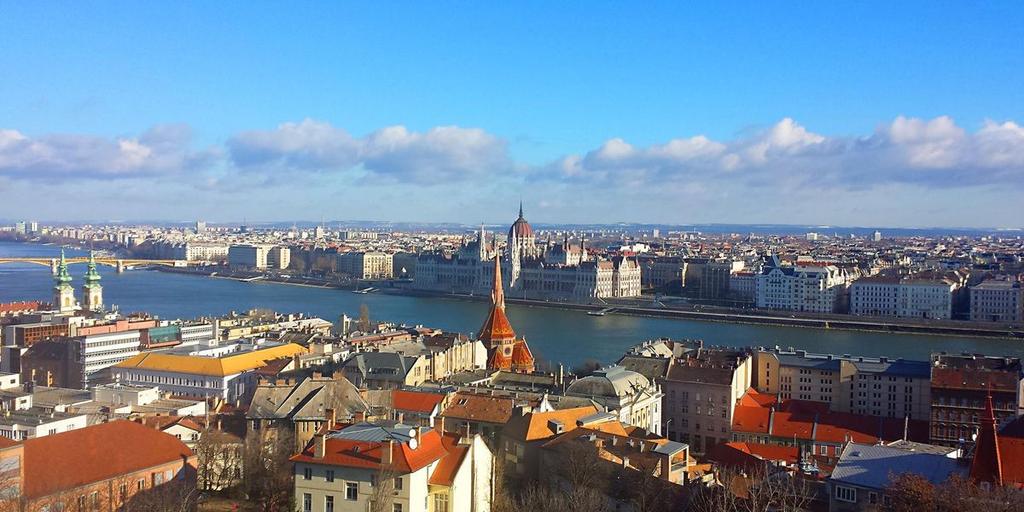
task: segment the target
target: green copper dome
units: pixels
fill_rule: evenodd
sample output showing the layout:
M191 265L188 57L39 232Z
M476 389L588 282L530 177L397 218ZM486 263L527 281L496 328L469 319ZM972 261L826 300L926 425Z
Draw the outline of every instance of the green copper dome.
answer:
M72 280L72 278L68 271L64 250L62 248L60 262L57 268L57 273L54 278L56 287L60 287L69 286Z
M85 286L86 288L97 286L101 277L97 270L94 254L90 252L87 272L84 278Z

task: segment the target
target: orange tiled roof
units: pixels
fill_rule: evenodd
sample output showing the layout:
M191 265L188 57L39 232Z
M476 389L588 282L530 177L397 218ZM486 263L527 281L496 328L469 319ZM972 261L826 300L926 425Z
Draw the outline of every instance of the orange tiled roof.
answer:
M514 404L512 398L468 393L457 393L450 400L442 415L447 418L470 421L500 424L506 424L512 416Z
M314 457L315 441L309 443L303 451L291 457L292 462L297 462L369 469L381 469L381 457L388 444L381 442L359 441L328 437L325 441L325 456L321 458ZM418 436L418 446L414 451L408 444L395 442L390 469L405 474L415 472L442 458L448 453L443 445L441 436L437 431L429 430Z
M469 446L445 442L448 452L439 462L429 479L428 483L434 485L451 486L458 471L469 450ZM446 441L452 436L445 436Z
M550 426L549 422L553 420L561 422L566 432L577 428L576 422L580 419L598 412L597 406L585 406L581 407L543 412L534 412L511 419L502 432L505 436L522 441L531 441L550 438L558 434ZM621 424L618 429L622 429Z
M189 459L194 455L181 441L170 435L131 421L120 420L52 435L31 439L24 441L24 496L29 499L38 499L95 482L99 482L159 465Z
M888 418L831 411L826 404L811 401L789 400L779 403L759 400L756 395L742 397L734 410L732 431L741 433L764 434L777 438L800 439L831 443L844 443L847 439L860 443L871 444L880 440L894 440L902 438L904 433L904 420L900 418ZM927 422L912 419L909 423L908 436L910 440L927 441Z
M392 393L392 406L394 409L424 413L430 413L444 400L446 395L442 394L425 392L419 392L400 390L394 390Z

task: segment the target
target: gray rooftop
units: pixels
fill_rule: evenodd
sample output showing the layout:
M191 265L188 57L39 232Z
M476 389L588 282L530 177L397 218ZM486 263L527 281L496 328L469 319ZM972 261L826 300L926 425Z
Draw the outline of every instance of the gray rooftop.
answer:
M867 488L882 489L887 487L893 476L905 473L914 473L934 484L939 484L947 480L951 475L964 472L965 468L960 466L956 460L945 455L918 450L910 450L891 446L850 443L845 447L835 468L830 477L831 481Z
M416 428L412 426L406 425L399 423L392 426L379 425L365 422L352 425L337 431L332 432L326 437L369 442L381 442L389 440L398 441L404 443L415 437L416 437Z

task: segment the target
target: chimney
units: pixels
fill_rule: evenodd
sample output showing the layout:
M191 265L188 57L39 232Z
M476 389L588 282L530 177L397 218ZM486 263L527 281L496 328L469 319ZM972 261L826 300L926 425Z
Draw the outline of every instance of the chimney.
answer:
M353 418L355 423L360 423L365 421L365 411L358 411L354 413Z
M327 430L333 428L336 423L336 413L335 409L331 408L327 408L325 411L326 427Z
M464 436L466 437L470 437L472 436L471 431L471 426L469 422L466 422L464 426Z
M382 466L390 466L393 461L393 457L394 441L389 439L383 443L382 448L381 462Z
M439 416L435 418L434 425L435 430L442 434L445 432L445 416Z
M767 433L769 437L773 434L774 416L775 410L773 405L769 410L768 429Z
M326 439L324 433L315 433L314 436L314 457L320 459L325 457L326 451Z

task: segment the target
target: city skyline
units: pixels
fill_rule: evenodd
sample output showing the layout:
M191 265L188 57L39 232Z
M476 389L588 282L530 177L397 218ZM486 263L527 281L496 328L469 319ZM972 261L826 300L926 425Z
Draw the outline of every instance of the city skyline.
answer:
M117 219L263 221L324 218L467 223L503 221L508 206L524 199L530 220L553 223L768 224L909 227L1019 228L1024 209L1018 197L1024 186L1024 52L1012 50L1013 27L1024 21L1019 7L1009 3L959 7L859 5L707 10L655 4L643 12L623 6L467 6L430 9L407 5L400 13L374 6L311 6L305 11L231 9L226 6L96 8L70 15L45 4L8 7L0 23L1 67L22 72L0 85L0 217L56 221ZM39 38L27 37L44 23L48 30Z

